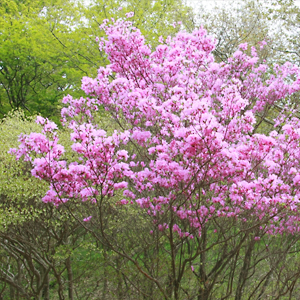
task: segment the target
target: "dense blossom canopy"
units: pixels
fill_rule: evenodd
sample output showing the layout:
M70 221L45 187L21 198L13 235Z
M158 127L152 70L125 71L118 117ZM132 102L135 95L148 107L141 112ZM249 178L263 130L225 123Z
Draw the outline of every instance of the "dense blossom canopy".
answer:
M96 203L118 195L118 205L137 205L146 210L160 231L172 230L181 238L194 238L195 234L201 237L201 228L212 218L233 218L241 220L246 224L254 223L262 230L271 234L299 231L300 163L300 125L295 113L289 107L291 95L300 89L300 73L298 68L288 63L272 68L260 63L254 47L249 57L246 43L226 63L216 63L213 56L214 40L201 28L192 33L180 32L173 38L161 39L160 45L153 50L146 44L142 35L129 21L119 20L111 25L106 20L102 26L108 38L100 40L100 49L105 51L111 64L100 68L95 79L85 77L82 81L82 89L87 93L87 98L74 99L69 95L62 101L68 106L62 110L62 122L72 130L71 138L76 159L72 162L63 160L64 147L58 143L55 124L40 117L36 120L43 126L43 132L20 136L21 147L11 150L18 159L22 156L33 163L32 175L49 182L49 190L42 200L57 205L75 198ZM99 127L93 118L102 106L109 112L119 128L110 135ZM267 112L274 117L274 124L270 132L263 134L262 121ZM279 114L272 110L275 105L283 108ZM171 210L173 214L171 219L164 218ZM92 218L87 216L86 222Z

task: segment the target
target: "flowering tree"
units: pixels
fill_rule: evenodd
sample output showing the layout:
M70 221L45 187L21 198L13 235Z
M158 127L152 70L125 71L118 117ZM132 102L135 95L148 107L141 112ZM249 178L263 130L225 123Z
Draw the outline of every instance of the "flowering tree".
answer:
M36 120L43 126L43 132L20 136L20 148L11 150L18 159L22 157L33 164L32 175L49 182L49 189L42 201L66 206L71 202L79 202L87 211L85 219L77 220L94 235L108 250L117 254L119 258L127 261L148 284L147 290L139 286L129 274L122 273L131 285L147 299L225 299L235 294L235 299L261 298L266 291L276 297L295 290L295 283L299 276L299 267L294 265L291 279L280 265L288 256L292 247L297 252L297 238L291 238L300 230L298 213L300 189L299 145L300 127L296 104L292 95L300 89L300 70L291 64L277 65L273 68L257 63L258 57L253 47L251 57L245 54L248 45L243 44L226 63L216 63L211 53L214 48L214 42L201 27L192 33L179 32L174 38L161 39L158 47L153 52L140 33L129 21L119 20L110 25L106 19L101 27L108 37L99 41L100 49L105 51L111 64L99 69L97 79L83 77L82 86L88 98L73 99L70 95L62 100L68 106L62 110L62 121L65 127L70 128L74 161L64 160L64 147L59 144L56 124L40 117ZM116 124L110 134L97 126L97 115L103 106ZM259 264L265 268L265 273L258 271L257 284L248 283ZM278 284L276 290L268 289L268 283L276 277ZM135 226L129 220L134 220Z

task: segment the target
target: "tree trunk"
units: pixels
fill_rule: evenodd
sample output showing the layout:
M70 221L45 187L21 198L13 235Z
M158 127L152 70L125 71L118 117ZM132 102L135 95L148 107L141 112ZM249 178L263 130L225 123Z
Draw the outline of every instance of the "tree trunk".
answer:
M208 300L210 291L203 286L202 288L201 286L198 292L198 296L197 300Z
M104 264L103 285L102 295L102 299L104 300L108 297L106 297L108 292L108 270L107 272L108 264L107 265L108 258L107 253L105 249L104 249L103 253L104 259Z
M247 249L245 254L244 261L240 274L237 288L236 293L235 300L242 300L242 296L244 287L247 279L250 265L251 261L251 255L254 248L255 240L253 236L252 239L249 243L248 249Z
M205 251L207 243L207 231L205 227L203 225L201 238L201 242L200 246L202 251L200 255L199 277L201 281L201 283L200 287L198 291L198 300L207 300L209 296L210 292L210 288L209 290L206 285L206 281L208 280L206 270L206 253Z
M10 286L10 299L13 300L15 299L15 289L11 284Z
M120 271L121 267L121 265L120 258L117 258L117 286L118 292L117 290L118 298L119 300L123 300L123 296L122 283L122 276Z
M66 265L68 276L68 292L69 300L74 300L74 294L73 289L74 291L73 284L73 274L72 269L71 260L70 256L69 256L66 261Z
M49 274L47 274L45 279L45 283L43 289L43 299L46 300L50 300L49 287Z

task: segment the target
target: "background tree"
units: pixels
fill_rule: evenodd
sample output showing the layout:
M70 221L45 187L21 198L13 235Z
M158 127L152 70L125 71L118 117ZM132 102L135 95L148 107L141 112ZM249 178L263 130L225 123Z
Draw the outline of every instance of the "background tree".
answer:
M198 26L203 25L208 32L216 38L216 49L214 50L214 54L217 60L226 62L229 57L236 51L241 43L249 43L248 53L250 53L251 47L252 45L260 52L261 41L265 41L268 43L260 53L260 60L271 58L274 55L270 48L272 43L271 37L271 24L266 15L266 1L247 0L243 1L234 0L224 5L219 5L215 4L214 8L210 10L205 9L205 3L200 2L198 11L199 11L195 18L195 23Z
M268 20L272 23L276 23L275 29L276 28L273 40L273 50L278 53L274 59L278 62L289 61L298 65L299 65L299 39L298 32L300 24L300 16L299 18L300 11L299 4L292 0L282 1L272 1L268 7L267 14Z
M1 15L1 64L0 68L1 74L0 80L1 84L1 111L2 115L12 108L21 108L32 113L39 113L49 116L56 114L57 104L64 92L68 87L64 73L66 59L59 56L59 52L56 51L57 45L51 33L43 19L43 15L47 9L46 5L42 4L38 1L21 2L9 0L2 4ZM62 23L62 18L57 21ZM57 6L60 3L52 3Z
M125 13L131 10L135 11L136 22L143 31L147 32L152 43L163 27L166 35L178 31L171 25L175 22L182 19L184 24L189 24L189 20L192 13L180 0L168 1L158 1L154 3L147 1L93 1L87 8L85 3L78 1L27 1L5 0L0 5L1 28L0 73L0 113L4 116L10 109L21 108L32 114L38 113L59 121L59 104L62 97L70 93L81 96L80 84L82 76L94 76L99 65L103 65L107 63L106 59L98 49L95 39L99 34L99 24L106 18L125 16ZM117 9L123 5L122 11Z
M282 63L289 61L298 64L297 44L298 38L297 32L299 25L299 7L294 0L288 0L284 1L278 0L270 0L266 1L254 0L234 0L222 6L221 2L215 4L214 8L209 10L205 8L205 2L198 3L197 15L194 19L194 23L198 26L202 24L217 40L217 44L214 53L217 59L225 61L231 54L237 50L239 44L247 42L251 46L255 46L260 53L261 60L265 59L270 63ZM267 42L267 45L260 51L261 41Z

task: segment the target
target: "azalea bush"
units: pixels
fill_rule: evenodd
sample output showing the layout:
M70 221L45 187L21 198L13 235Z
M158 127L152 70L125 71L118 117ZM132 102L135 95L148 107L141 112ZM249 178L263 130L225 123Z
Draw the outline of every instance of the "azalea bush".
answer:
M252 47L250 56L246 55L247 44L242 44L227 62L216 63L212 54L216 43L202 27L192 33L180 32L173 38L160 39L160 45L153 49L145 41L139 30L126 20L111 22L105 20L101 27L107 35L99 40L100 50L105 52L110 62L106 67L101 67L96 78L83 77L82 88L88 97L77 99L68 96L63 99L62 123L70 132L72 147L67 149L67 160L64 145L59 143L56 124L38 116L37 121L42 127L42 132L20 136L20 147L10 150L14 155L32 163L32 175L49 183L49 189L43 198L44 202L73 208L68 211L97 241L103 255L114 257L114 267L117 271L119 299L260 299L267 295L274 298L299 294L299 216L300 175L299 156L300 127L296 94L300 89L300 69L289 63L272 67L258 63L257 51ZM103 108L112 120L107 131L99 127L99 116L103 115ZM74 213L75 207L85 210L85 217L81 219ZM108 296L110 285L105 278L104 282Z

